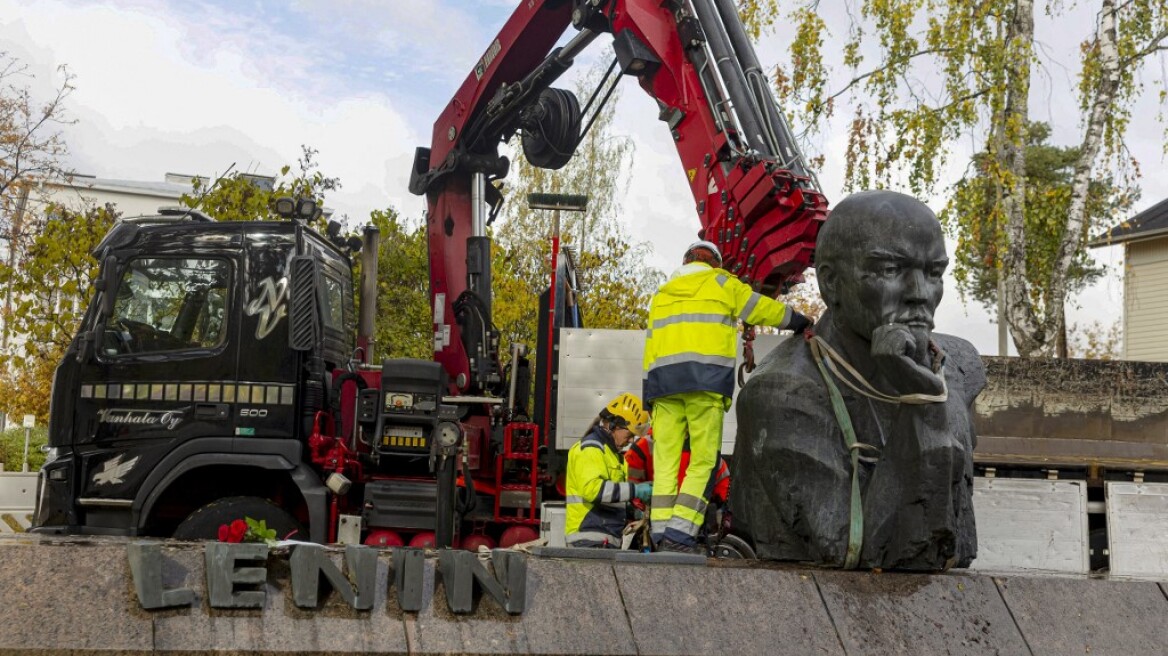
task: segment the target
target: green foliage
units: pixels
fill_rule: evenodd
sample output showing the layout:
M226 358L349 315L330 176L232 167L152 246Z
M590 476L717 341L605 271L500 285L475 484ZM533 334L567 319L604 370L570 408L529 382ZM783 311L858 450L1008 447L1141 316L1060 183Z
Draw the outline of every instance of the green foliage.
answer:
M1086 359L1107 360L1116 360L1122 357L1122 345L1121 324L1117 322L1106 324L1099 321L1095 321L1089 324L1081 326L1077 324L1071 326L1069 330L1071 352L1070 357Z
M90 254L119 216L113 205L75 210L62 205L50 205L38 220L39 230L12 263L0 263L0 288L5 290L4 320L11 340L23 339L23 348L9 347L0 356L0 410L16 415L35 414L42 421L47 420L49 391L54 367L77 331L99 264Z
M971 175L954 184L952 196L939 216L949 236L957 241L954 272L959 291L992 311L997 308L999 278L1005 241L1005 218L997 201L997 188L992 176L992 157L987 151L973 157ZM1030 287L1031 302L1038 306L1045 305L1058 249L1064 238L1071 197L1071 180L1081 149L1049 145L1050 127L1044 123L1030 123L1025 155L1025 180L1026 278L1039 283ZM1086 211L1087 218L1075 239L1075 258L1066 274L1069 291L1076 292L1098 279L1104 270L1095 263L1084 248L1088 235L1119 220L1131 208L1134 197L1107 178L1092 180Z
M268 544L270 546L277 542L277 534L275 529L269 528L266 524L266 520L256 520L250 517L245 517L244 520L248 528L247 533L244 539L245 542L260 542Z
M1002 273L1006 316L1020 355L1051 354L1065 329L1065 300L1068 292L1091 278L1093 269L1083 251L1085 236L1097 221L1124 204L1139 168L1123 145L1133 106L1150 84L1158 86L1160 107L1168 99L1164 76L1144 76L1168 37L1168 1L1094 0L1096 22L1082 42L1078 89L1082 132L1062 142L1078 143L1077 148L1061 150L1030 143L1031 78L1038 72L1041 50L1035 42L1034 0L863 0L850 9L847 33L832 34L818 15L818 0L806 0L792 9L791 20L797 27L788 62L775 75L780 100L793 110L792 122L813 134L825 129L845 98L852 115L847 136L845 188L858 189L898 185L920 195L934 192L954 144L961 140L984 144L974 175L956 188L952 206L960 217L977 211L982 218L951 220L950 229L964 240L958 263L965 268L963 289L983 301L997 273L974 277L972 270L996 269ZM1047 2L1045 19L1061 30L1074 3ZM1039 157L1039 168L1061 177L1057 183L1036 177L1027 159ZM844 71L829 70L826 50L842 52Z
M585 326L600 328L644 328L650 299L662 278L661 273L644 265L649 246L632 242L622 222L620 202L633 160L633 145L628 138L611 134L615 95L579 146L572 160L558 171L535 168L520 157L507 191L509 198L501 224L496 228L492 272L495 296L494 321L501 333L505 354L516 341L534 347L538 322L538 298L550 282L551 239L554 217L552 212L531 210L526 203L527 193L588 193L589 201L587 212L560 212L561 244L575 248L582 291L579 300ZM577 89L584 96L600 77L595 70Z
M235 172L222 176L211 185L199 178L193 179L192 193L183 195L180 201L184 206L201 210L216 220L229 221L282 220L274 211L274 201L279 198L310 199L323 206L326 193L340 188L341 184L338 178L325 177L318 169L318 165L313 158L319 153L315 149L302 145L302 154L298 162L298 174L289 178L292 168L289 164L282 167L270 190L257 183L256 176ZM323 229L323 221L316 225Z
M371 223L380 230L377 294L378 311L375 322L375 337L377 357L410 358L430 359L433 352L429 302L428 245L425 225L410 225L392 208L371 212Z
M32 78L24 64L7 52L0 50L0 239L7 240L7 247L18 253L23 247L23 239L35 233L35 227L21 221L28 192L37 184L61 172L59 161L68 153L60 128L74 122L66 116L65 101L74 89L72 75L63 67L58 68L63 80L48 100L33 97L29 82Z
M794 123L813 133L825 127L836 111L838 99L848 97L854 115L849 126L845 183L850 190L883 186L903 176L915 194L930 192L947 158L950 144L1005 103L1007 58L1011 54L1003 24L1013 0L864 0L843 37L832 33L818 12L818 2L804 2L791 10L791 21L796 27L796 37L789 46L790 60L776 71L776 88L782 101L794 111ZM825 60L825 46L833 52L842 50L845 73L830 70ZM927 73L939 81L935 89L922 90L919 78Z
M769 30L781 16L780 11L780 0L739 0L737 4L740 17L749 36L753 39L757 39L765 31Z
M35 415L39 423L44 424L48 422L53 377L57 364L63 356L64 350L44 350L38 349L36 357L30 357L22 364L11 363L7 368L0 368L0 412L17 417L27 414Z
M24 444L26 429L18 427L8 429L0 433L0 460L3 464L5 472L18 472L22 470L23 462ZM39 471L45 460L45 455L40 448L47 444L48 430L42 426L38 428L30 429L28 459L30 472Z

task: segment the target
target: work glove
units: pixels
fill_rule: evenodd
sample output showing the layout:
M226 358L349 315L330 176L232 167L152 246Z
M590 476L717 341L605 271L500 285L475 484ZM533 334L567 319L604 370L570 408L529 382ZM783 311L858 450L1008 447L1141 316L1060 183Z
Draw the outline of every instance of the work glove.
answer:
M652 482L636 483L635 486L635 494L636 498L646 503L649 503L652 495Z
M788 325L784 328L791 330L796 334L802 334L813 322L806 316L796 311L792 311L792 315Z

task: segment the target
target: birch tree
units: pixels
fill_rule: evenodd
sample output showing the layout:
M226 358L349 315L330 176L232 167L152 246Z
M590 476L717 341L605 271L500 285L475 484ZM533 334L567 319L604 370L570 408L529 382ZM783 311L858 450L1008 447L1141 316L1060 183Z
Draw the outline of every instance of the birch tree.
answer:
M67 115L65 102L74 88L72 75L64 68L59 69L63 80L46 99L38 98L31 87L32 77L25 64L5 51L0 50L0 265L12 268L19 263L28 245L40 229L42 213L34 210L30 201L31 191L36 185L62 172L60 161L68 153L61 130L73 121ZM3 289L0 300L0 344L5 350L9 347L10 325L17 301L10 287Z
M972 158L969 175L955 184L948 203L939 216L955 240L953 273L961 296L980 302L990 313L996 312L1001 277L995 263L999 258L1000 235L1005 219L997 206L997 177L991 174L996 165L991 153L983 150ZM1062 147L1049 144L1050 126L1044 123L1033 123L1029 125L1025 151L1025 209L1023 214L1027 246L1025 268L1027 280L1050 280L1055 263L1055 255L1063 244L1072 193L1071 180L1081 152L1075 147ZM1131 209L1134 197L1102 173L1091 180L1082 238L1086 238L1089 226L1117 224ZM1066 273L1066 290L1076 294L1098 279L1105 272L1084 249L1079 249ZM1031 302L1039 307L1047 304L1046 294L1051 291L1047 285L1031 285L1028 290ZM1067 358L1066 325L1057 339L1057 354Z
M1168 0L1094 0L1094 23L1081 37L1077 90L1080 106L1080 132L1055 138L1078 149L1062 235L1051 256L1049 278L1032 280L1025 275L1032 247L1026 224L1026 137L1031 118L1031 80L1039 73L1045 48L1035 42L1035 2L1031 0L862 0L844 25L827 26L816 2L804 2L793 14L797 34L790 47L790 61L775 72L776 90L795 111L794 122L814 132L826 128L840 104L850 109L845 169L848 189L904 184L917 194L933 193L953 147L961 138L979 143L989 156L986 171L994 186L993 216L953 214L950 231L991 230L997 243L995 260L986 264L1000 270L1006 318L1020 356L1051 355L1063 330L1069 271L1080 256L1092 226L1089 210L1092 179L1111 176L1119 181L1132 180L1136 170L1124 143L1133 103L1152 85L1159 86L1162 104L1164 81L1155 62L1168 34ZM1039 8L1065 34L1079 28L1064 19L1074 7L1052 0ZM824 56L828 49L842 52L842 76Z

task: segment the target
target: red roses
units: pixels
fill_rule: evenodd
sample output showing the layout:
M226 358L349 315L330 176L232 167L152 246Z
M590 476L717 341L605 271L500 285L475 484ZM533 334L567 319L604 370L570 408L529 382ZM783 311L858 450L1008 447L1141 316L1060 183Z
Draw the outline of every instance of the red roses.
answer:
M243 519L237 519L228 524L221 525L218 530L218 538L220 542L235 543L239 543L243 542L248 532L248 525Z

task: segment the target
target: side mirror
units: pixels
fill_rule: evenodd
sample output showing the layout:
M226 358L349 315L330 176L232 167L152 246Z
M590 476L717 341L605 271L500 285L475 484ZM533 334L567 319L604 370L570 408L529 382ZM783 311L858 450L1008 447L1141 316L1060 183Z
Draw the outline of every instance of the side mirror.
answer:
M92 324L79 331L75 342L77 363L83 363L93 356L103 333L105 323L113 313L115 308L118 277L117 266L117 258L111 255L103 258L98 278L93 281L94 288L101 296L97 314Z
M117 264L117 258L111 255L106 257L103 261L99 277L94 283L96 289L102 293L101 310L102 322L113 314L115 306L118 279Z
M319 341L321 333L321 314L318 302L317 286L318 282L318 267L316 259L309 255L299 255L292 258L290 263L289 286L289 348L299 351L308 351L313 349Z

